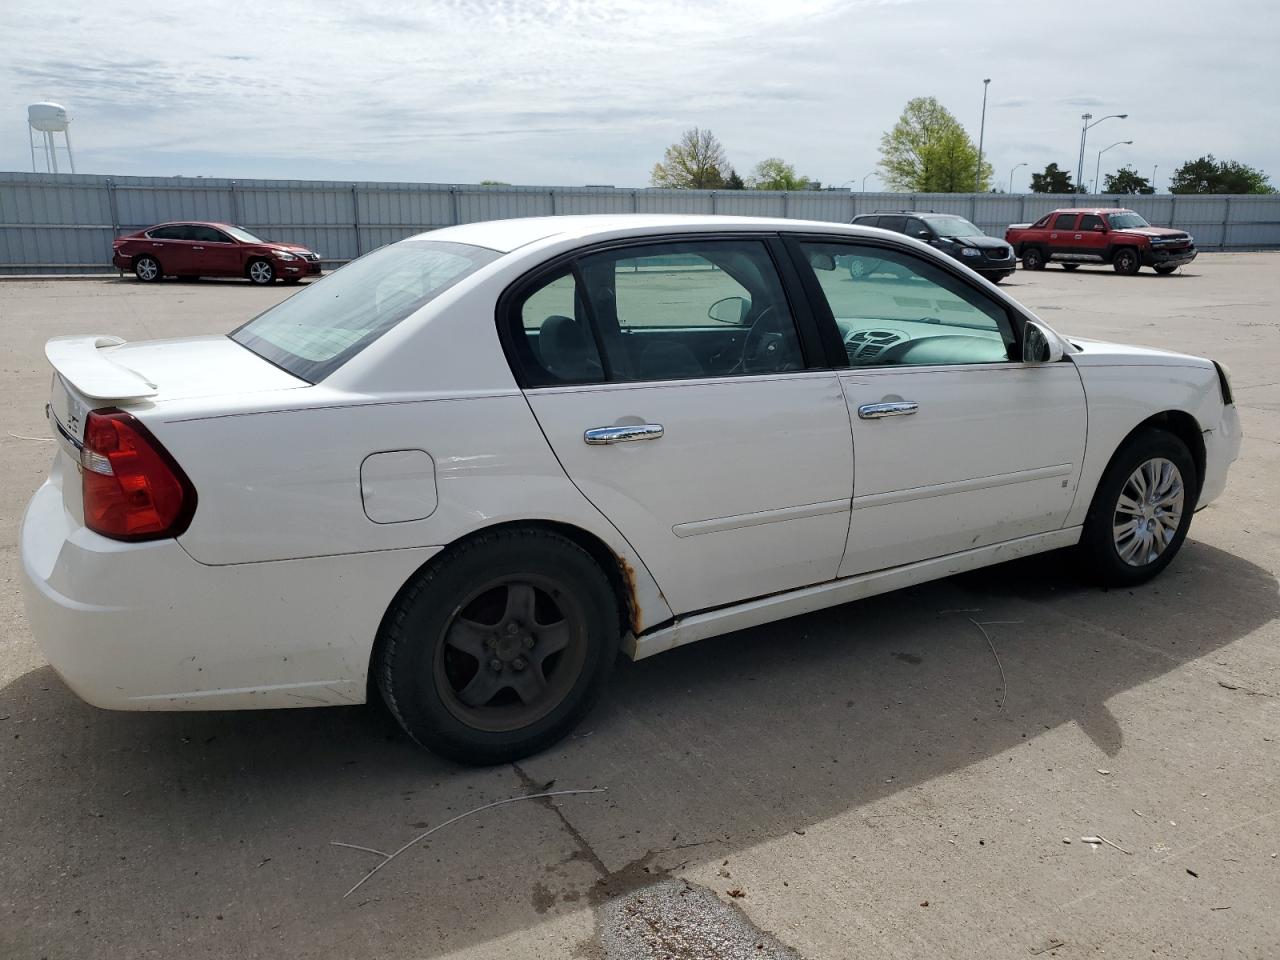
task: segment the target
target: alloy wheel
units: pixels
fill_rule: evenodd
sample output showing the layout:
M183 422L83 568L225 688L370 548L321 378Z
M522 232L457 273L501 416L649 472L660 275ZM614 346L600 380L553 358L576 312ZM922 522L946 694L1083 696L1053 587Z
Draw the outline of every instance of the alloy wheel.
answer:
M256 261L249 267L249 274L250 278L253 282L263 284L270 283L274 278L274 272L270 264L264 261Z
M1113 514L1113 538L1116 550L1121 559L1130 566L1140 567L1156 561L1174 540L1182 519L1185 497L1185 485L1179 468L1168 459L1154 458L1143 463L1134 470L1122 488Z

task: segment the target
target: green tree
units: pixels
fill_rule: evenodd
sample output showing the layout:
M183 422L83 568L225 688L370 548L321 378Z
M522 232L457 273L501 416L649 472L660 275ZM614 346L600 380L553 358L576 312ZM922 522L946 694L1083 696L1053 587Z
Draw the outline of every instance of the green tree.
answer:
M1240 162L1228 160L1219 161L1211 154L1183 164L1174 170L1170 182L1170 192L1176 194L1270 194L1276 192L1276 188L1270 185L1268 176L1262 171Z
M655 165L651 173L651 182L654 186L681 189L712 189L721 187L724 183L721 171L730 168L721 143L710 130L696 127L685 131L677 142L666 149L663 160Z
M1055 194L1076 192L1075 188L1072 183L1072 177L1069 171L1060 169L1056 163L1049 163L1043 173L1031 173L1031 191L1035 193L1050 193Z
M1112 194L1152 194L1156 191L1148 180L1140 175L1128 165L1119 169L1116 173L1104 175L1103 193Z
M722 188L726 190L742 190L746 189L746 185L734 168L730 165L728 174L723 181Z
M933 97L921 97L910 100L895 126L883 135L880 148L882 157L879 165L886 183L894 190L917 192L986 192L991 186L992 166L984 160L979 171L977 148L955 117Z
M751 189L762 190L787 191L805 190L810 188L808 178L798 175L794 167L779 158L774 157L760 161L746 180Z

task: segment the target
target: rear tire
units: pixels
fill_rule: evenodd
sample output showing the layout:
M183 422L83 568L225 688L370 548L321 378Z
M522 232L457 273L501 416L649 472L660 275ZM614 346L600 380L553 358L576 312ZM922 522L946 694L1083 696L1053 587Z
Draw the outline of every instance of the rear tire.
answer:
M1114 253L1112 261L1113 268L1118 274L1129 276L1137 274L1142 266L1137 251L1130 247L1122 247Z
M1155 272L1160 275L1169 275L1176 271L1179 268L1176 266L1164 265L1154 267Z
M268 260L259 258L251 261L247 266L246 273L251 282L260 285L270 285L276 278L274 266Z
M1029 247L1024 250L1022 256L1023 269L1037 271L1045 269L1046 263L1043 251L1036 247Z
M384 701L409 736L421 745L460 764L483 765L510 762L546 748L566 735L598 700L616 659L621 633L618 601L604 572L584 549L556 533L534 528L513 528L482 534L453 547L431 562L400 594L384 621L373 666Z
M158 260L149 255L141 255L134 260L133 269L136 277L140 282L151 283L158 282L162 277L162 271Z
M1080 265L1076 263L1065 263L1062 265L1064 270L1069 271L1073 271L1079 268Z
M1129 439L1113 458L1100 482L1086 518L1079 549L1087 570L1094 579L1107 586L1131 586L1145 582L1160 573L1177 554L1187 534L1198 496L1199 480L1193 458L1182 440L1165 430L1153 428Z

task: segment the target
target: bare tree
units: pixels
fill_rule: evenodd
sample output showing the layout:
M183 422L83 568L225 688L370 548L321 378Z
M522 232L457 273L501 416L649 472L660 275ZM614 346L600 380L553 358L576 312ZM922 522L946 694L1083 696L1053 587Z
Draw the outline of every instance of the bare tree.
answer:
M710 130L695 127L685 131L679 141L667 148L663 160L655 165L651 174L651 182L654 186L683 189L712 189L724 186L722 171L728 168L728 161L721 143Z

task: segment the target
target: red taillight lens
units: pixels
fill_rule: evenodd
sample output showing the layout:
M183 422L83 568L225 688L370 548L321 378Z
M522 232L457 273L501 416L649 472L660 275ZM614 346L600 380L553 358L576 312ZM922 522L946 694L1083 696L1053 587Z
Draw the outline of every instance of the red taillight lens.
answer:
M174 537L186 530L195 508L195 490L181 468L143 425L128 413L107 409L88 414L81 453L82 481L85 523L90 530L114 539L132 541Z

